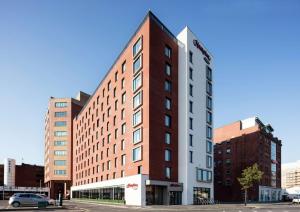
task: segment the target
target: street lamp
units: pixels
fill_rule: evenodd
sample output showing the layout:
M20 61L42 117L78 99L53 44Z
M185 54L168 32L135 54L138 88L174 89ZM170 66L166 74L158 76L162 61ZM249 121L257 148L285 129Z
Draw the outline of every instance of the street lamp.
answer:
M4 196L5 192L4 189L5 191L5 184L3 184L3 195L2 193L3 197L3 201L4 200Z

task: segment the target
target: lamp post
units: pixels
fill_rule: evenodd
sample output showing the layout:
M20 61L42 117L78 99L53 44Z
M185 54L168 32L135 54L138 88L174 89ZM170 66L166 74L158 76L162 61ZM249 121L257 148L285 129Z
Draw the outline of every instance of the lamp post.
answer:
M3 197L3 201L4 200L4 196L5 192L4 189L5 191L5 184L3 184L3 195L2 193Z
M42 191L41 186L41 178L40 181L40 195L41 193L41 189Z

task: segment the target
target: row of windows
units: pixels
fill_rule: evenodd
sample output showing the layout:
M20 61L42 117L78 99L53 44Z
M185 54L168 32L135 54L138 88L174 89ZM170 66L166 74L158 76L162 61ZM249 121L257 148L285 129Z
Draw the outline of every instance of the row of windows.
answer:
M212 180L212 171L202 169L198 169L195 171L197 171L196 175L197 179L197 181L206 182L211 182Z
M60 137L67 136L68 135L67 131L54 131L54 136Z
M63 156L67 155L67 151L65 150L55 150L54 153L55 156Z
M63 111L65 112L55 112L55 117L66 117L67 116L67 112Z
M66 160L54 160L54 165L57 166L65 166L66 164Z
M66 145L66 141L54 141L54 146L65 146Z
M67 107L67 102L55 102L55 107L58 108L63 108Z
M56 127L60 127L68 125L67 124L67 122L65 121L56 121L55 124Z
M67 174L66 170L54 170L54 174L57 175L66 175Z

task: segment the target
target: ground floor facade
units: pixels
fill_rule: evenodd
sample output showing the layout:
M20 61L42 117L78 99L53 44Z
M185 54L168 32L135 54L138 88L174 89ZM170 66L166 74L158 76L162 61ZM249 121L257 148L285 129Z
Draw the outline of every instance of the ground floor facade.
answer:
M136 205L140 206L151 205L178 205L185 204L182 200L182 194L184 186L182 183L164 181L150 180L148 175L140 175L136 175L110 180L71 187L71 199L85 199L123 203L127 205ZM190 204L207 204L212 197L212 190L209 188L192 187L193 196Z
M66 181L52 180L54 181L49 181L45 183L46 187L48 187L50 191L50 198L54 199L58 199L59 194L61 194L65 200L70 198L70 193L71 181Z
M281 188L277 188L264 186L259 186L259 202L272 202L281 201L282 197L282 190Z

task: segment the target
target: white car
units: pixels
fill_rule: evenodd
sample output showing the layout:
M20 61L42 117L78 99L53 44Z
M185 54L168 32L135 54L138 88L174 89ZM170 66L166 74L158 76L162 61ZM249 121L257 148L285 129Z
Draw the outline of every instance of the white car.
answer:
M295 204L300 204L300 196L293 198L292 203Z

